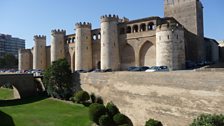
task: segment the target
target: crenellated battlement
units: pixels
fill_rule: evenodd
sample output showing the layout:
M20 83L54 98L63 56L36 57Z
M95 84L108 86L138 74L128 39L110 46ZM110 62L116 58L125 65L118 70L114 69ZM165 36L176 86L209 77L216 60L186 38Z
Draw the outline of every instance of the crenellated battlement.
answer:
M164 0L164 4L167 5L175 5L184 3L189 2L193 2L191 1L195 2L193 1L197 2L196 1L200 2L200 0Z
M114 21L118 21L119 20L119 16L118 15L114 15L108 14L110 15L105 15L101 16L100 20L102 21L100 22L105 22Z
M44 35L34 35L34 39L45 39L46 41L46 36Z
M31 49L19 49L19 52L20 54L25 53L31 53Z
M75 24L76 28L90 28L90 30L92 26L91 23L87 22L80 22Z
M51 34L64 34L65 35L66 34L66 30L60 29L55 29L51 31Z
M173 31L179 29L179 30L183 30L185 28L183 26L178 23L164 23L166 24L162 24L158 26L157 27L156 32L163 31L169 31L167 30Z

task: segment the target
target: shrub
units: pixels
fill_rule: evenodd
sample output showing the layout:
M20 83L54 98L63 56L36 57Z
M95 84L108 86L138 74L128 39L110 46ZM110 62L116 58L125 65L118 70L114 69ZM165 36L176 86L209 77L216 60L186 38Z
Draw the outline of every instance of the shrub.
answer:
M69 64L68 63L66 59L60 59L58 60L53 62L53 64L49 67L48 68L44 73L44 75L43 82L46 88L47 93L52 96L61 99L68 99L72 96L73 92L74 86L72 83L72 75Z
M112 120L110 116L106 115L102 115L99 119L99 125L102 126L112 126Z
M84 103L90 99L90 97L88 93L89 92L84 91L80 91L76 93L75 96L74 100L78 103Z
M119 110L116 105L115 106L112 102L108 102L110 103L107 103L106 108L108 112L108 114L112 117L118 113L120 113Z
M145 126L163 126L161 122L157 120L151 119L150 119L146 122Z
M95 101L96 102L94 103L103 104L103 99L101 97L97 97Z
M96 99L96 97L94 93L91 93L90 96L91 102L94 103L95 103Z
M117 114L113 116L113 121L118 125L122 125L127 123L127 118L124 114L118 113Z
M221 114L219 115L203 114L199 116L195 119L194 120L192 124L189 125L191 126L224 126L224 115Z
M97 124L99 125L99 119L101 116L106 114L106 109L104 105L102 104L94 103L90 105L89 108L89 112L90 120L91 120Z

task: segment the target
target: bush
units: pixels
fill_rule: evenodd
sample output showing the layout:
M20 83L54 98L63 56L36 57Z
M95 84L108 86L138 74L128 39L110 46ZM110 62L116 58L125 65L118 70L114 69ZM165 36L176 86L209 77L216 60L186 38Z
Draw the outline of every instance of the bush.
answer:
M163 126L161 122L157 120L151 119L150 119L146 122L145 126Z
M90 97L88 93L89 92L84 91L80 91L75 94L75 99L74 97L75 102L80 103L84 103L90 99Z
M89 108L89 112L90 120L91 120L97 124L99 125L99 119L101 116L106 114L106 109L104 105L102 104L94 103L90 105Z
M95 103L96 99L96 97L94 93L91 93L90 96L91 102L94 103Z
M112 120L110 116L106 115L102 115L99 119L99 125L102 126L112 126Z
M113 121L118 125L122 125L127 123L127 118L124 114L118 113L117 114L113 116Z
M108 112L108 114L112 117L118 113L120 113L119 110L116 105L115 106L112 102L108 102L110 103L107 103L106 108Z
M44 75L43 82L46 88L47 93L52 96L61 99L68 99L72 96L73 92L74 86L72 83L72 75L69 64L68 63L66 59L60 59L58 60L53 62L53 64L49 67L48 68L44 73Z
M203 114L199 116L195 119L194 120L192 124L189 125L191 126L224 126L224 115L221 114L219 115Z
M96 97L95 103L102 104L104 103L102 98L100 97Z

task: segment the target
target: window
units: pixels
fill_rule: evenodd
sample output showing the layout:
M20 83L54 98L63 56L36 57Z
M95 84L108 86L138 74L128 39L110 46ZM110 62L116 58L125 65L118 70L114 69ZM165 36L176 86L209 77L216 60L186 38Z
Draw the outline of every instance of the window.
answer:
M97 39L96 34L93 34L93 40L96 40Z
M155 26L153 22L150 22L148 25L148 30L154 30L155 28Z
M138 25L134 25L133 28L133 32L135 32L133 33L138 32Z
M101 39L101 33L98 33L98 39Z
M146 24L141 24L140 27L140 31L146 31Z

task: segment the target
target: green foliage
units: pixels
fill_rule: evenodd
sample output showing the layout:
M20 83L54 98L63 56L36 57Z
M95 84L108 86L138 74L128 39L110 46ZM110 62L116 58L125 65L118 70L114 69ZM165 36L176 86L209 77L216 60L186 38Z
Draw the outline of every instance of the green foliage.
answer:
M124 114L118 113L117 114L113 116L113 122L114 120L115 124L120 125L126 124L127 122L127 118Z
M112 120L110 116L106 115L102 115L99 119L99 125L102 126L112 126Z
M106 114L106 109L104 105L102 104L94 103L89 106L89 110L90 120L91 120L97 124L99 125L99 119L101 116Z
M60 59L58 60L53 62L53 64L44 72L44 76L43 81L46 88L48 94L54 97L61 99L67 99L71 97L73 92L72 75L70 69L70 67L66 59Z
M108 102L110 103L107 103L106 108L108 112L108 113L112 118L115 114L120 113L119 110L116 105L115 106L112 102Z
M96 99L96 97L94 93L91 93L90 96L91 102L94 103L95 103Z
M191 126L224 126L224 115L221 114L219 115L203 114L199 116L195 119L194 120L192 124L189 125Z
M10 54L6 54L2 57L4 58L0 58L0 68L10 69L11 68L17 68L18 62L18 60L14 55Z
M96 97L95 103L103 104L104 103L102 98L100 97Z
M89 94L87 93L89 92L84 91L80 91L76 93L75 96L75 101L78 103L83 103L89 100L90 98Z
M150 119L146 122L145 126L163 126L161 122L157 120L151 119Z

